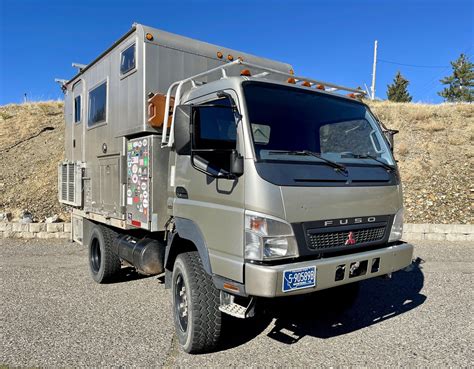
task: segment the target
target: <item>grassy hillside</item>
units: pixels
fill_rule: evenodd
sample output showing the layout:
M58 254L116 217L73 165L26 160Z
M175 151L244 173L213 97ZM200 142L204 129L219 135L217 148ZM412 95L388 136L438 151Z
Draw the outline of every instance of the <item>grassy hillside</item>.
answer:
M373 110L388 127L401 130L396 137L395 157L399 160L405 195L407 222L420 223L428 222L441 223L473 223L471 203L474 195L472 175L474 128L474 105L440 105L398 104L386 102L369 103ZM63 157L64 136L63 107L62 102L41 102L16 105L0 106L0 212L11 211L16 218L22 210L27 209L35 216L35 220L43 221L45 217L57 214L67 220L67 210L57 202L57 164Z

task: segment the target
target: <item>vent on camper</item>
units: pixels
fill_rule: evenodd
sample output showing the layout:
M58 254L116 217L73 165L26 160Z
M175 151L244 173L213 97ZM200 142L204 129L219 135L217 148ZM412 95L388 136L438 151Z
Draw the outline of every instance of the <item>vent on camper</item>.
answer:
M63 162L59 165L58 170L58 182L59 202L69 205L74 206L82 206L82 167L80 163Z

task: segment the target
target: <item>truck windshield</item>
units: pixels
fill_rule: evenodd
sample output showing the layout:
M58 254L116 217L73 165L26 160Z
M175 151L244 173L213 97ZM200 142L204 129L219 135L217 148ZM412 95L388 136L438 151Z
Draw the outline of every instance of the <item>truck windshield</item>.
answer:
M344 98L313 91L260 82L246 81L243 85L248 115L251 127L256 154L258 160L270 160L320 162L316 157L309 155L294 155L295 152L308 151L315 153L328 160L349 164L354 163L372 165L379 165L383 164L394 165L394 160L378 125L375 119L364 105L356 101L351 101ZM375 160L366 160L370 156L384 163L380 163Z

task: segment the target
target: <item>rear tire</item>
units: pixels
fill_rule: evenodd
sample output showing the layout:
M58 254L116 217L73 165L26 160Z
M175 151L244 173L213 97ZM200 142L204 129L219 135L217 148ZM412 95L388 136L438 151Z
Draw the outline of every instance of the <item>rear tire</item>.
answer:
M220 294L218 289L214 285L211 278L204 269L198 253L194 251L181 254L177 257L174 265L172 279L173 311L175 327L179 343L185 352L190 353L199 353L208 352L214 350L218 343L220 338L222 325L222 314L219 309L220 299Z
M101 225L95 225L92 230L89 245L89 265L92 278L98 283L109 283L115 280L119 274L121 269L121 262L118 256L113 249L113 243L118 233L111 229Z

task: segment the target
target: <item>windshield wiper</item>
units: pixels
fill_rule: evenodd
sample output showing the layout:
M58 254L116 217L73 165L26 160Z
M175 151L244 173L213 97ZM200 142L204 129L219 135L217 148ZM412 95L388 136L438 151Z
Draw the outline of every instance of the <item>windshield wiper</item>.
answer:
M338 171L347 172L347 168L343 165L330 160L323 157L318 153L307 150L303 150L299 151L295 150L291 150L285 151L286 150L282 150L280 151L269 151L268 154L271 155L281 154L296 155L303 155L316 157L324 162L328 165L338 170Z
M394 171L395 169L395 167L390 165L374 156L368 154L364 154L344 153L344 155L349 155L353 157L353 158L362 159L371 159L379 163L380 163L381 166L390 171Z

